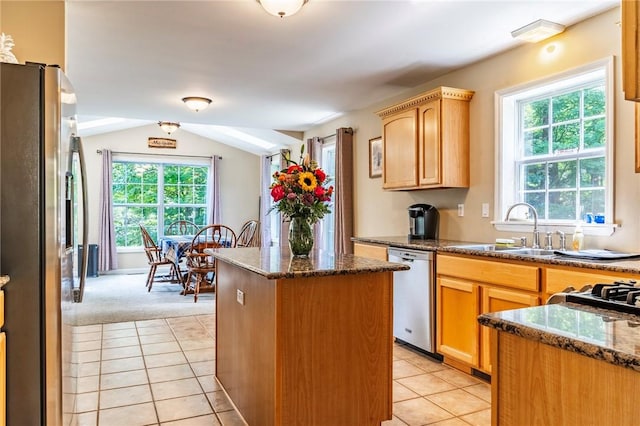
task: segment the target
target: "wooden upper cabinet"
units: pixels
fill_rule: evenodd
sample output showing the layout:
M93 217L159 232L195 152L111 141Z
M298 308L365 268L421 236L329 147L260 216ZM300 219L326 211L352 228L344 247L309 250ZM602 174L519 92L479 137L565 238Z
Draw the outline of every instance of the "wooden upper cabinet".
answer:
M384 151L383 189L404 190L469 186L469 104L474 92L466 90L447 87L440 87L377 112L382 120L382 131Z
M621 1L622 45L623 73L623 88L626 100L640 101L640 41L638 32L638 28L640 24L640 4L636 1Z
M418 128L417 109L413 108L393 115L383 120L383 188L388 189L400 189L416 185L417 175L416 163L417 149L417 134Z

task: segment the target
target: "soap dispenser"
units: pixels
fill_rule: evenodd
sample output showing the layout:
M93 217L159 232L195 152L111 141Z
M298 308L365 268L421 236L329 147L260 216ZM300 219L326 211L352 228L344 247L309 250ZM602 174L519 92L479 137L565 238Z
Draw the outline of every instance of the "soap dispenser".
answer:
M575 251L579 251L583 249L584 236L581 225L578 223L575 228L573 236L572 245L573 250Z

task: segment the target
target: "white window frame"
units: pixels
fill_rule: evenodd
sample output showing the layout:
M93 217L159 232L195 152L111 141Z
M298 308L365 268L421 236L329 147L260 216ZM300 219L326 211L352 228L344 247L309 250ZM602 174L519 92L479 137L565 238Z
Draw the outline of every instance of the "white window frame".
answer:
M589 80L599 70L604 71L606 104L606 122L605 133L606 143L605 154L606 158L605 217L605 224L582 223L585 234L606 236L611 235L619 225L614 223L614 110L615 104L614 87L614 57L609 57L598 61L538 80L495 92L495 131L496 135L495 182L495 204L493 224L497 231L531 232L531 222L517 223L504 221L506 211L516 200L516 190L514 186L516 181L515 152L516 145L512 142L518 139L519 123L518 101L555 90L561 90ZM556 220L550 221L541 219L538 224L541 231L554 231L573 232L576 224L575 220L560 221Z
M162 156L162 158L155 158L148 155L130 154L114 154L111 162L126 162L133 163L156 164L165 166L169 165L202 166L210 167L210 160L204 157L174 156ZM134 253L143 251L144 247L142 244L138 246L116 246L117 253ZM158 229L164 229L164 216L159 214L158 221ZM164 181L159 179L158 186L159 193L164 193ZM207 198L207 214L211 204ZM207 180L207 185L210 183Z
M321 240L321 249L333 252L335 243L335 193L328 205L332 213L325 215L325 220L319 221ZM321 157L319 165L327 174L327 179L335 180L335 173L330 174L327 165L329 152L333 152L334 163L333 166L335 172L336 138L334 137L325 139L322 144L321 153ZM329 228L329 224L331 224L332 228Z

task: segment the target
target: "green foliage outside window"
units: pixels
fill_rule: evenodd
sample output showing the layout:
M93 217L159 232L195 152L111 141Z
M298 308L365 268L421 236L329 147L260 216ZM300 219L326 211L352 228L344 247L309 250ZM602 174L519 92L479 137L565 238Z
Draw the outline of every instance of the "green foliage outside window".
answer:
M562 93L554 94L541 98L521 101L519 105L521 142L517 164L520 171L520 198L537 208L540 218L550 220L581 220L586 213L601 213L605 212L606 140L606 98L603 80Z
M189 220L200 226L207 224L207 210L206 203L208 167L202 166L123 162L113 162L113 184L112 189L116 243L118 247L140 246L142 242L138 224L143 224L147 229L154 240L164 234L164 229L177 220Z

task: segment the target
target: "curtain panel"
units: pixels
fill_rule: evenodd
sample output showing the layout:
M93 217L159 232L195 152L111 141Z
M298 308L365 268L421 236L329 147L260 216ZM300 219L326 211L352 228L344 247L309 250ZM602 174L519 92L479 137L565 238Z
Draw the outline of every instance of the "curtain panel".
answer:
M102 151L102 180L100 194L99 242L98 271L107 271L117 269L117 254L115 228L114 224L112 186L113 181L112 168L112 151L104 149Z
M260 207L260 219L261 247L271 247L271 225L269 209L271 204L271 197L269 188L271 184L271 156L262 155L261 160L261 184Z
M222 222L220 204L220 186L219 179L220 157L214 154L211 158L207 189L208 193L207 195L209 207L208 210L208 224L221 224Z
M336 168L334 205L335 225L335 234L334 248L336 253L343 254L353 254L353 245L351 241L353 234L353 128L340 128L336 130Z

